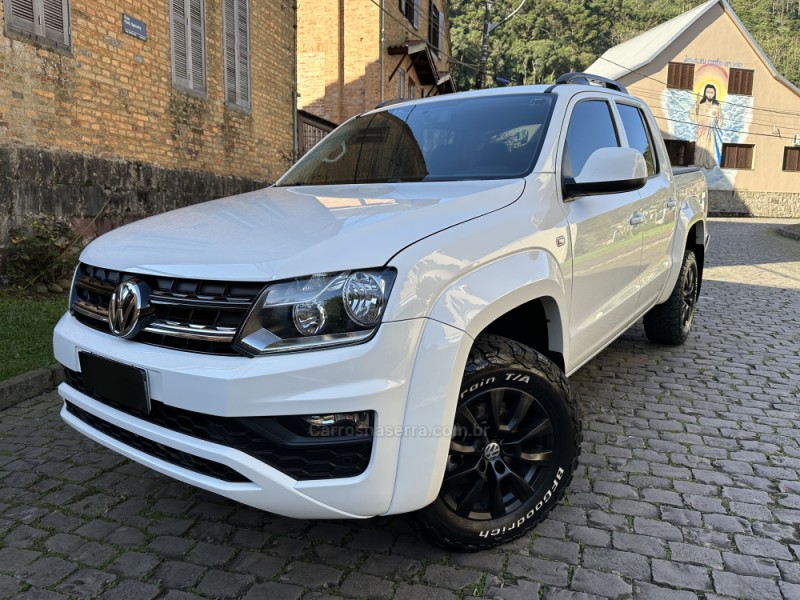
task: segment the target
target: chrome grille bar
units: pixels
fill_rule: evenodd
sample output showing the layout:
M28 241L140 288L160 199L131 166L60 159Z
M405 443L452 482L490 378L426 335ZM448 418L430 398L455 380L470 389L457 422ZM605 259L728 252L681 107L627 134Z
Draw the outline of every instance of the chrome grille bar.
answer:
M236 328L212 327L206 327L201 325L187 324L163 321L155 321L145 327L144 331L150 333L200 341L225 342L232 342L236 331Z
M108 310L90 303L79 298L72 306L72 310L90 318L106 323L108 323Z
M111 296L115 292L115 287L112 283L105 282L83 275L76 280L76 285L79 287L95 293Z
M150 302L155 305L182 306L194 307L212 309L219 309L246 310L251 306L252 300L234 298L228 299L224 299L193 297L182 297L174 294L170 295L166 295L158 293L154 293L151 297Z

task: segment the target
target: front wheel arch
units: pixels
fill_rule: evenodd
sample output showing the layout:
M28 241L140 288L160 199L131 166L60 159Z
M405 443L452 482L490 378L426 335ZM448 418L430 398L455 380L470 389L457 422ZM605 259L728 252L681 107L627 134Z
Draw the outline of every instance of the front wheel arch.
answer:
M577 464L580 447L580 421L576 404L564 373L543 355L512 340L492 335L482 335L474 343L464 373L445 473L439 493L433 503L418 512L415 519L423 535L433 543L450 550L477 551L516 539L540 522L564 494Z

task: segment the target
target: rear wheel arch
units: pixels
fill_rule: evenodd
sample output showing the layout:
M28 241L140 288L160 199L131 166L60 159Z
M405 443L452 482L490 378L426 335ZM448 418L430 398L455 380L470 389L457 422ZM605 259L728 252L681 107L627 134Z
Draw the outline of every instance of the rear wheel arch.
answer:
M706 232L706 224L702 221L698 221L692 225L687 235L685 250L691 250L694 252L698 268L698 295L699 293L703 278Z

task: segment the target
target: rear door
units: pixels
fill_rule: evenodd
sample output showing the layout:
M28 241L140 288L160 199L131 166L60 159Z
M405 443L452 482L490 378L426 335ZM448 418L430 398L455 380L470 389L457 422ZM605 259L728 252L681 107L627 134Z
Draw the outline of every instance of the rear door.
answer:
M615 104L617 109L628 146L637 149L644 155L648 171L648 181L639 192L640 197L639 210L643 220L639 227L642 234L642 257L640 275L641 293L639 299L639 306L649 305L661 293L671 265L669 250L677 216L677 204L672 183L670 168L665 167L667 156L660 156L651 126L652 121L648 119L644 110L633 101L616 100Z
M630 319L637 309L642 245L642 234L637 219L639 191L564 199L564 206L570 228L573 254L573 280L570 325L571 346L575 364L580 364L611 339ZM616 124L614 110L606 95L578 94L567 108L566 134L562 140L557 165L558 181L578 175L589 156L597 149L624 145Z

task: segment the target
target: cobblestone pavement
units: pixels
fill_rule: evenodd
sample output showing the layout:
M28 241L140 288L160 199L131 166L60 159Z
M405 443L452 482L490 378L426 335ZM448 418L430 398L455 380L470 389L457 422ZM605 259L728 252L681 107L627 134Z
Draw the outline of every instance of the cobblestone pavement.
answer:
M475 596L490 598L667 598L671 600L732 598L799 600L800 594L800 242L777 236L775 220L715 220L711 223L712 243L695 330L685 346L671 349L648 344L638 324L571 379L583 410L586 435L579 469L565 500L530 536L500 548L472 555L448 554L415 539L405 518L378 518L366 522L298 521L262 513L170 480L122 458L79 436L59 420L57 395L51 393L0 413L0 598L94 597L145 600L153 598L235 597L272 599L344 597L445 599Z

